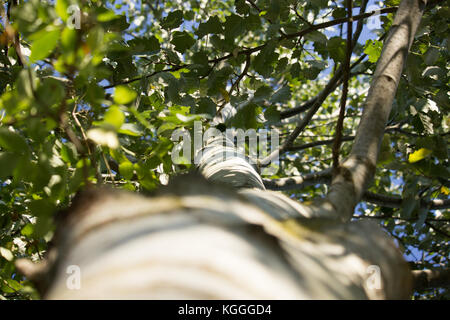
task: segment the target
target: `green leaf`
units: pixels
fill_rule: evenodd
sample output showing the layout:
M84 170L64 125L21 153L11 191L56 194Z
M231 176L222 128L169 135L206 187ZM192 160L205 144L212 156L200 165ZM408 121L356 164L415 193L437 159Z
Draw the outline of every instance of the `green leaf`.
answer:
M127 104L133 101L134 101L137 96L137 93L133 90L127 86L123 85L120 85L115 88L114 97L114 102L118 104Z
M185 31L181 32L176 30L173 34L171 43L175 45L175 50L181 53L183 53L195 43L195 41L191 34Z
M7 178L12 175L13 172L20 158L20 156L14 153L10 152L0 152L0 179L2 180Z
M385 165L389 163L395 159L394 154L391 147L391 140L389 135L384 135L382 141L380 148L377 164L381 165Z
M150 55L159 51L160 49L160 44L158 39L154 36L151 37L135 38L127 42L130 46L133 53L134 54L145 54Z
M117 136L115 132L107 130L100 128L92 128L94 129L90 129L87 133L87 137L91 140L99 145L106 146L112 149L118 148L119 146L119 142Z
M124 123L120 128L117 133L124 134L131 136L141 136L143 133L135 123Z
M343 39L339 37L333 37L327 41L327 48L329 52L330 56L335 62L336 63L341 63L345 61L346 53L346 41Z
M134 171L134 164L129 161L125 161L119 164L119 171L122 176L127 180L129 180L133 177Z
M262 86L261 86L255 91L253 99L253 102L258 103L263 102L263 101L268 99L273 92L273 89L269 86L264 85Z
M410 163L414 163L420 161L429 156L432 152L433 151L425 148L420 148L420 149L414 152L408 156L408 162Z
M108 22L114 20L118 18L118 16L113 10L109 10L105 8L101 7L103 8L99 8L99 12L97 16L97 21L102 22Z
M23 288L22 287L19 282L18 282L15 280L10 278L5 280L7 282L7 286L5 285L2 286L1 289L3 292L8 293L14 293L19 291Z
M251 14L245 18L244 19L244 24L247 30L250 31L257 31L261 26L261 18L257 15Z
M125 118L125 116L118 106L114 105L108 109L104 116L104 122L105 122L113 126L116 130L120 129L120 128L124 122Z
M282 103L286 101L291 98L291 91L289 86L287 85L286 85L275 92L273 96L271 97L270 102L273 103Z
M177 11L170 12L166 18L162 21L161 26L162 28L170 30L173 29L178 28L181 24L183 20L183 12L180 10L175 10Z
M65 97L65 90L64 86L61 81L51 78L47 78L42 81L42 84L38 88L36 93L39 98L39 102L46 107L50 107L54 105L59 105Z
M256 57L253 64L254 69L260 74L264 77L269 77L273 70L272 63L278 59L278 55L275 51L276 45L277 45L276 40L270 40L267 44L260 52Z
M245 0L236 0L235 2L236 12L239 14L248 14L250 10L250 9L249 5L247 5Z
M234 39L240 35L245 31L244 20L243 18L237 15L232 14L232 15L226 17L226 20L224 24L224 28L225 38L234 40Z
M111 32L120 32L125 30L130 26L125 15L117 14L112 10L102 7L96 8L97 14L97 21L99 21L105 30Z
M52 52L57 45L60 34L60 29L55 29L57 30L52 30L47 32L41 37L33 42L31 47L31 51L30 60L32 63L47 58Z
M33 96L33 87L35 87L37 83L36 78L34 72L32 72L32 82L30 81L30 77L28 71L30 71L25 69L20 71L17 78L16 83L17 90L20 96L24 98L27 97L32 98Z
M213 16L209 18L207 22L201 23L200 23L198 28L195 34L200 38L208 34L218 34L222 33L223 29L222 24L220 20L217 16Z
M273 105L273 106L268 107L264 113L264 116L266 120L270 123L276 123L280 121L280 111L277 110L276 106Z
M428 214L429 209L425 207L421 207L418 211L418 218L414 225L414 226L416 230L421 230L422 226L423 227Z
M383 44L381 41L377 40L367 40L364 49L364 53L368 55L368 60L373 63L377 62L381 54Z
M305 34L304 38L311 41L320 43L325 44L327 43L327 37L322 33L318 31L313 31L306 34Z
M14 152L18 154L25 154L29 152L29 148L25 140L22 136L15 132L9 130L3 127L4 128L0 128L0 147L1 147L5 150Z
M300 76L301 68L300 64L297 62L293 64L290 69L290 73L293 78L298 78Z
M411 218L412 214L413 213L415 209L419 207L419 201L413 196L406 196L408 197L404 197L402 201L402 210L401 214L402 218L407 219Z
M31 236L33 234L34 230L34 225L30 223L28 223L22 228L21 233L24 236Z
M57 0L55 6L55 10L58 15L64 21L62 22L66 22L69 15L68 13L69 1L67 0Z
M341 7L337 7L339 8L334 9L332 14L333 18L337 19L342 18L344 18L346 15L346 9Z
M425 54L424 59L425 64L429 66L435 64L435 63L439 57L439 49L438 49L434 47L430 47Z
M65 27L67 28L64 28L61 34L61 46L64 52L69 53L71 53L77 49L76 47L77 43L77 30L73 28Z
M254 103L249 103L238 109L236 113L228 122L233 127L245 129L256 128L258 124L257 120L257 116L261 111L260 107Z
M210 117L214 117L216 113L216 105L210 98L206 98L204 97L199 99L197 110L196 113L199 114L206 114L212 116Z
M66 162L66 163L75 164L77 160L77 152L76 148L73 144L68 142L69 143L64 143L61 147L60 155L61 155L62 160Z

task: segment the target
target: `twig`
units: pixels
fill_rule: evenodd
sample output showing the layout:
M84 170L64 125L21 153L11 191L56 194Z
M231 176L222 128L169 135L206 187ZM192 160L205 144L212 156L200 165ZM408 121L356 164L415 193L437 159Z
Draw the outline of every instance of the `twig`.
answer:
M7 37L8 41L12 43L16 52L18 58L18 62L19 66L23 67L26 63L26 61L22 53L20 45L20 39L19 34L15 32L14 28L12 28L9 22L8 14L6 14L3 5L3 3L0 7L0 13L3 19L4 23L5 33ZM9 1L8 6L8 11L9 13L11 3Z
M297 107L287 110L280 112L280 119L284 119L298 114L307 110L313 106L315 101L317 100L317 96L310 99L301 105ZM352 47L356 47L355 46L362 31L364 25L362 20L359 20L355 32L352 42ZM351 65L350 70L358 65L365 59L367 55L363 54ZM360 13L365 11L367 4L368 0L366 0L361 4ZM328 93L329 94L334 91L336 87L340 85L342 79L338 79L340 80L335 85ZM383 34L378 40L381 41L387 34ZM335 74L340 72L339 68ZM340 74L342 78L342 73L340 73Z
M353 22L352 17L352 11L353 9L352 0L347 0L347 10L349 19L347 25L347 40L346 55L346 59L343 65L343 86L341 98L340 102L340 106L339 117L336 126L334 143L332 148L333 166L333 174L336 174L338 172L339 164L339 154L342 137L342 132L345 113L346 102L348 93L348 86L350 70L350 62L352 51L352 26Z
M301 16L297 10L298 4L297 2L293 8L292 8L297 17L304 22L310 27L314 26L313 25L313 24L306 19L305 19L302 15Z
M246 63L244 69L238 77L231 87L229 91L229 95L231 96L232 92L234 89L234 88L238 88L236 89L239 90L239 84L240 82L247 73L250 65L251 56L249 53L246 58Z
M105 86L102 87L105 89L109 89L117 86L120 85L128 84L134 82L139 81L146 78L149 78L157 74L165 72L172 72L177 71L188 66L189 65L180 65L172 68L156 71L150 74L123 81L109 85Z
M326 140L321 140L303 144L299 145L291 146L286 149L286 151L295 151L302 150L313 147L323 145L333 144L334 139L328 139ZM406 123L397 123L397 124L390 126L386 127L385 132L386 133L393 132L397 132L399 128L400 128ZM355 136L344 136L341 141L349 141L354 140ZM323 137L324 135L320 136Z
M109 165L109 163L107 159L106 158L105 154L103 150L103 148L101 148L101 153L107 169L111 179L113 185L116 186L116 185L115 181L114 176Z
M431 228L436 232L448 238L450 238L450 234L433 225L432 223L425 221L425 224Z

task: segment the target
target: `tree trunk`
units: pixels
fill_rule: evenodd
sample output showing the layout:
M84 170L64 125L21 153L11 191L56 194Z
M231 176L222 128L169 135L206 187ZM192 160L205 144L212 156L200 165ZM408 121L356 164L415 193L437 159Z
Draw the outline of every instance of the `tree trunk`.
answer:
M407 52L422 14L424 3L418 0L404 0L401 4L379 61L351 156L342 165L338 175L333 178L330 192L326 199L312 204L301 204L277 192L265 190L262 179L242 155L236 154L233 144L220 135L207 142L200 160L198 173L180 177L151 197L103 188L89 189L77 196L69 210L60 214L53 245L42 265L33 265L27 261L19 260L17 266L27 276L36 282L44 297L49 299L280 299L401 299L411 297L412 277L407 264L392 240L377 224L367 221L348 221L356 204L361 198L372 178L380 143Z
M28 277L40 280L39 286L46 299L149 299L160 298L183 299L389 299L408 298L411 292L411 276L407 265L393 242L377 224L368 221L346 222L324 217L315 217L309 207L292 200L280 193L265 190L256 171L239 154L233 155L234 149L229 141L222 147L222 137L217 137L205 147L199 166L200 173L180 177L156 195L147 197L112 189L90 189L77 196L68 212L61 214L58 228L54 239L55 247L50 250L45 265L38 271L28 271ZM27 265L19 265L21 270L26 270ZM201 175L209 177L210 181L205 180Z

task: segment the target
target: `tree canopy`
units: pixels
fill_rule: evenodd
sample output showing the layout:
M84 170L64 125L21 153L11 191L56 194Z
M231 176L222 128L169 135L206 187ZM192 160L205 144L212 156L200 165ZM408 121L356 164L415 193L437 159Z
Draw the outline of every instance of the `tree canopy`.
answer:
M278 132L280 139L276 172L262 178L267 189L280 190L303 203L327 194L335 166L349 155L375 68L400 1L301 1L297 0L151 1L90 0L25 1L9 0L2 3L0 33L0 298L38 298L34 287L16 271L14 260L23 257L40 260L53 236L57 212L67 208L76 192L90 185L106 185L138 192L152 192L174 175L187 172L195 167L191 160L174 164L172 155L177 142L170 138L177 128L194 132L194 121L201 121L204 131L209 128L265 129ZM385 130L373 182L354 211L353 218L377 220L396 240L414 270L448 267L450 227L450 175L448 155L449 127L449 4L444 1L429 1L426 8L406 61ZM423 288L414 294L415 298L449 298L448 288Z

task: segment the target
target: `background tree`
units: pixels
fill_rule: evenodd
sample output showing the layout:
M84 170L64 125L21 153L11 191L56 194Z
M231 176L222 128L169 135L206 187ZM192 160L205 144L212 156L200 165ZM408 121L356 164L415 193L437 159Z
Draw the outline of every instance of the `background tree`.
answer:
M394 237L415 270L441 268L436 271L414 272L419 275L414 298L448 298L448 271L449 225L448 108L448 5L442 1L428 1L422 18L411 15L411 19L421 22L414 37L413 25L409 27L412 44L402 73L401 52L391 52L389 60L377 64L387 67L378 72L398 70L398 89L388 85L371 94L378 102L372 105L366 97L382 48L397 9L398 1L384 1L380 11L367 11L373 3L365 1L272 1L56 1L6 1L2 7L0 78L2 121L0 132L0 228L0 281L2 296L8 298L38 297L29 281L16 272L14 261L22 257L40 260L54 234L55 211L68 208L76 191L92 185L108 184L115 188L143 192L153 191L175 174L190 171L192 164L174 165L171 158L174 142L169 139L173 130L181 128L193 130L193 122L200 119L205 127L280 130L279 172L263 180L267 189L282 190L301 203L326 196L347 218L376 220ZM348 168L354 156L368 156L369 162L356 187L347 185L339 163ZM375 15L380 18L380 25L365 42L360 37L367 37ZM333 199L333 194L342 195L340 188L351 191L345 201ZM367 130L353 142L359 122ZM378 138L384 133L376 166ZM382 103L395 93L394 105ZM370 112L361 118L363 101ZM382 128L374 119L381 113ZM364 201L353 209L361 196Z

